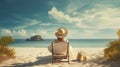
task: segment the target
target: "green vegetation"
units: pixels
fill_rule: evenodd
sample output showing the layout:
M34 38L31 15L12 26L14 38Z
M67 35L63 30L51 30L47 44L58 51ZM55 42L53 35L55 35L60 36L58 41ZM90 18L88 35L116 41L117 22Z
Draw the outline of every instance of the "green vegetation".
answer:
M106 60L116 60L120 59L120 40L115 40L117 41L113 41L108 44L108 48L105 48L104 51L104 56Z
M8 47L9 43L13 42L15 40L10 36L3 36L5 37L1 37L0 40L0 62L1 62L6 59L13 58L15 57L15 50L10 48L9 49L9 45Z

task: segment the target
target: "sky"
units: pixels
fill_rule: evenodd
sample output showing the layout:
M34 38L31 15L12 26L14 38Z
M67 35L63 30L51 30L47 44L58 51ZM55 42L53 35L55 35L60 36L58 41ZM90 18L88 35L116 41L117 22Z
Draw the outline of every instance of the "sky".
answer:
M120 0L73 0L75 1L71 0L0 0L0 36L4 36L8 35L12 36L16 39L25 39L31 37L29 36L37 35L41 35L43 39L52 39L57 37L54 34L57 28L62 27L67 28L68 32L68 34L66 37L66 38L73 39L116 39L117 37L116 33L119 28L120 30Z

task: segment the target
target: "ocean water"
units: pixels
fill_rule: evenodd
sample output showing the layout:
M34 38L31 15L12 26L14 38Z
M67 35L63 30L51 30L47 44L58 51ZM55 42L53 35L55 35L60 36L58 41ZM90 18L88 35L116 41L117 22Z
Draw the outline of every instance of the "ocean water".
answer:
M96 47L106 47L109 42L114 40L116 39L68 39L71 46L76 48L77 47L78 48L83 47L87 48L88 47L92 48L93 46L93 48ZM46 39L43 41L27 41L24 39L15 39L15 41L9 45L11 46L9 47L37 47L41 48L48 47L54 39Z

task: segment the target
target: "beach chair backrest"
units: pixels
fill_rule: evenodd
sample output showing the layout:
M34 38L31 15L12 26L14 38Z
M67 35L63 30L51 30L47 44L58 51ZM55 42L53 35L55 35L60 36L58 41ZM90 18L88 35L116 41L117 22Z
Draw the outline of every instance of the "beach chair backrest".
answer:
M53 54L63 55L67 53L67 51L69 44L66 42L53 42L52 46L53 52Z

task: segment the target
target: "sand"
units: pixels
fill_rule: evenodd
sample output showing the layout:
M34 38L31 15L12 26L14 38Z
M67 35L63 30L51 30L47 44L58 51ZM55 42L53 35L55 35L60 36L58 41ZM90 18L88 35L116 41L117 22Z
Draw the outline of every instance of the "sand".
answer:
M23 48L15 47L16 54L16 58L5 61L1 64L0 63L0 67L120 67L120 63L116 61L117 62L107 61L104 59L104 54L103 52L104 48L73 48L73 54L70 59L70 64L66 63L68 62L56 63L52 64L51 61L51 53L49 52L47 48ZM87 60L86 61L82 61L80 62L76 61L76 57L78 52L79 51L82 50L85 54L87 56Z

